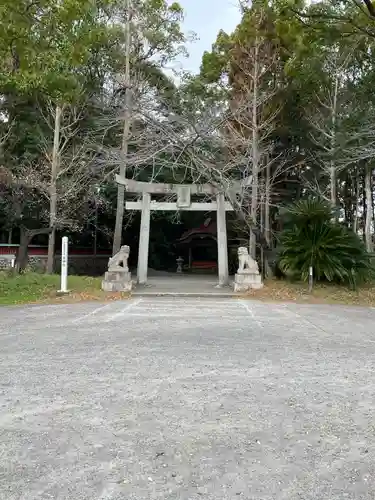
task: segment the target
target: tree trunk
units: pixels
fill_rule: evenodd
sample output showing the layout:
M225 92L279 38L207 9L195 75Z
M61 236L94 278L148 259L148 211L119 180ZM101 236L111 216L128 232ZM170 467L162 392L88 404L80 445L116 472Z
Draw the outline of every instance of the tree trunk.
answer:
M267 161L266 171L265 194L265 238L269 247L272 247L271 243L270 218L270 209L271 187L271 168L268 159ZM267 255L265 255L265 273L266 277L272 277L273 273Z
M353 221L353 230L357 235L358 231L358 209L360 194L360 177L357 173L356 177L355 198L354 210Z
M30 230L23 226L20 226L20 244L17 253L15 264L15 270L18 274L24 272L27 266L28 262L28 247L34 237L35 236L41 234L50 234L53 228L43 228L32 230Z
M271 240L270 227L270 192L271 188L270 173L270 167L269 160L266 167L266 171L265 194L265 237L268 243L269 245Z
M365 184L366 206L365 231L365 238L366 248L368 252L373 252L372 229L372 217L373 213L372 202L372 196L371 183L372 169L368 166L366 166L365 175Z
M263 192L265 187L263 181L261 186L262 192L262 194L260 198L260 231L264 233L265 231L264 221L265 213L265 199L264 192ZM265 264L264 251L262 245L260 249L261 251L261 263L260 267L261 271L261 274L264 278L265 272Z
M362 213L362 222L361 220L362 225L361 230L362 228L362 238L365 243L365 231L367 212L366 194L365 183L365 177L367 176L363 172L362 196L362 204L363 208ZM364 172L365 172L366 167L364 165Z
M351 180L352 180L348 171L346 175L345 181L343 185L343 193L342 200L343 198L344 216L344 223L348 228L352 228L353 223L352 200L353 186Z
M253 232L255 236L255 240L262 246L268 254L272 249L268 243L265 237L263 232L257 226L253 224L250 225L247 215L249 211L244 212L243 208L242 203L232 191L228 190L226 194L231 204L235 214L237 217L243 224L249 232ZM219 189L220 185L214 183L213 185Z
M55 243L55 237L56 229L55 231L57 212L57 175L58 177L60 158L59 159L60 136L62 109L58 104L55 111L55 116L54 139L52 157L50 192L50 225L51 231L49 235L48 246L48 251L46 272L52 275L54 265Z
M336 170L334 166L331 165L335 162L331 161L330 174L330 194L331 204L334 209L336 209L337 192L336 187L337 182L336 177ZM336 219L336 214L335 217Z
M337 205L337 185L336 170L335 159L336 137L336 129L337 107L337 103L338 89L339 79L336 73L334 92L333 97L333 101L331 123L331 132L330 161L330 192L331 204L334 209Z
M255 41L254 54L253 88L252 101L252 177L252 188L251 211L250 213L253 225L257 226L258 191L259 173L259 136L257 116L258 98L259 72L259 41L257 36ZM253 230L250 232L249 253L252 258L256 260L256 236Z
M121 177L126 177L126 166L128 151L128 145L131 122L131 114L130 110L131 104L130 73L130 65L131 23L130 0L126 0L126 13L127 17L126 26L126 30L125 77L125 100L124 121L121 152L121 163L119 173ZM112 253L115 254L120 250L121 245L123 224L125 196L125 186L121 184L118 184L115 230L114 232L113 247Z
M15 272L20 273L26 269L28 261L28 246L30 242L29 233L26 228L20 227L20 242L16 257L15 266Z

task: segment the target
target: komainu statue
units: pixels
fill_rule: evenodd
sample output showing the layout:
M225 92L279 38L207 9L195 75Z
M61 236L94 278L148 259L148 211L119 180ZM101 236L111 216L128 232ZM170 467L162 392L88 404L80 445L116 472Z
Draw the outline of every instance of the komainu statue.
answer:
M249 255L248 250L246 247L239 247L238 250L239 267L237 272L240 273L259 274L259 270L257 262Z
M120 249L114 256L109 259L108 264L108 271L122 271L127 272L129 271L128 266L128 260L130 252L130 247L126 245L120 247Z

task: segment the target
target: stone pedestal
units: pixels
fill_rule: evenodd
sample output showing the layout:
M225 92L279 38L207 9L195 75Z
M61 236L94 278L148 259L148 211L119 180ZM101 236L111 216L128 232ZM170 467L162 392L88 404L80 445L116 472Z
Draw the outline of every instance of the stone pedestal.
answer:
M182 257L180 257L176 259L177 265L177 271L175 271L179 274L183 273L183 266L182 268L184 260Z
M123 270L121 271L109 271L105 273L104 281L103 279L102 284L102 290L109 292L130 292L132 289L132 285L131 272Z
M235 275L234 288L234 292L245 292L251 289L261 289L263 286L261 275L259 273L239 272Z

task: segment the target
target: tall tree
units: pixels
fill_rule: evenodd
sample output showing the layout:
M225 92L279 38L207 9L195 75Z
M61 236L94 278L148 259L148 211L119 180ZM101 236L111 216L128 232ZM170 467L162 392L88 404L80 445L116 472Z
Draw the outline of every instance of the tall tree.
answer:
M119 4L124 7L125 57L125 66L121 78L124 91L125 102L124 106L123 129L121 145L121 162L119 172L123 178L126 174L126 167L133 116L134 101L138 94L137 84L145 79L160 90L160 82L165 83L162 70L166 62L177 55L182 49L181 45L184 40L184 36L180 28L180 23L182 19L182 10L179 4L175 2L170 5L164 0L156 2L149 0L125 0ZM121 243L124 213L125 187L119 183L117 190L117 201L115 229L113 243L113 254L119 251Z
M108 50L114 32L106 23L103 17L103 7L111 3L104 0L100 6L88 0L80 1L66 1L58 3L50 1L30 3L20 1L10 2L6 0L0 8L0 15L2 30L0 34L0 52L3 57L3 71L0 80L0 88L8 115L13 120L16 110L13 106L14 101L27 98L30 102L51 99L55 102L55 124L51 146L51 155L49 225L50 229L47 271L52 273L58 204L56 185L60 161L60 135L62 107L80 98L83 93L89 93L94 90L92 74L94 60L98 59L98 53Z

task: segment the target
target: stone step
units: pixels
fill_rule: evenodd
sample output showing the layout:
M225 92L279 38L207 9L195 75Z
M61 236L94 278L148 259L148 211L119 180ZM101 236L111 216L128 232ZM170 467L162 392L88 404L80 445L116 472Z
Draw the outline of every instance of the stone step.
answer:
M237 297L240 295L230 290L226 291L190 291L179 291L181 292L173 291L154 290L142 289L136 289L132 291L132 296L139 297L161 297L165 296L176 297L209 297L224 298Z

